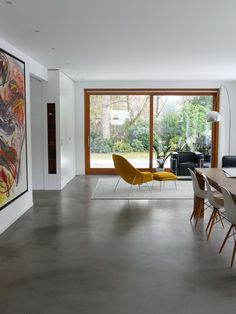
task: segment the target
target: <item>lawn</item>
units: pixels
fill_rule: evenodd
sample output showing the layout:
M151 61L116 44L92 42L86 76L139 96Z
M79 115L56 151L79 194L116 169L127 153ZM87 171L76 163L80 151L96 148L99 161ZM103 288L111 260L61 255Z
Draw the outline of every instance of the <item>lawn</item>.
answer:
M134 152L116 153L123 156L129 160L135 167L142 168L148 168L149 166L149 152L148 151L144 152ZM113 166L112 153L91 153L91 167L94 168L113 168ZM153 156L153 167L156 167L156 163L155 154ZM165 167L170 167L170 157L166 162Z
M118 154L124 156L128 159L148 159L149 157L149 152L147 151L145 152L133 152L117 153ZM112 153L91 153L91 159L98 160L108 160L112 158Z

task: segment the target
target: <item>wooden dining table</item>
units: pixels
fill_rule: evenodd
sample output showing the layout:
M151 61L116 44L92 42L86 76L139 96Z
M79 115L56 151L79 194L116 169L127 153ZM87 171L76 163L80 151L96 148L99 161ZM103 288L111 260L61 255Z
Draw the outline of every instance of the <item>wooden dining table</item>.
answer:
M236 168L195 168L197 178L201 189L205 189L205 184L204 179L202 175L203 174L206 176L211 186L213 186L216 190L221 191L220 186L222 186L226 188L231 194L235 202L236 202ZM194 216L198 218L199 211L201 212L200 217L204 217L204 199L201 199L195 196L194 197Z

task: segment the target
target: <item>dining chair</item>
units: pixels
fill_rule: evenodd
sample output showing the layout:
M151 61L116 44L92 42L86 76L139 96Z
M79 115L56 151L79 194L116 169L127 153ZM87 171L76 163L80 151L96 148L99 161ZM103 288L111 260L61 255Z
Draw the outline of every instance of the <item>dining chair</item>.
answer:
M199 183L197 179L196 174L189 168L187 169L189 170L192 180L194 195L195 196L199 198L204 200L204 210L210 207L210 206L207 200L207 191L200 188ZM197 215L195 215L195 213L195 208L194 208L191 215L190 220L191 221L194 216L195 216L195 228L197 227L198 221L201 215L201 211L199 209Z
M219 210L224 208L224 203L223 194L220 194L222 193L216 191L212 191L211 187L206 176L203 173L202 175L203 177L206 185L207 191L207 197L210 204L212 205L213 209L213 210L206 228L206 233L208 232L207 236L207 240L209 240L214 224L218 223L216 222L221 222L223 229L224 227L223 218L225 218L223 211L221 211ZM209 233L208 231L209 228Z
M236 205L230 193L225 187L221 187L221 190L223 194L224 200L225 216L226 214L227 219L231 224L231 225L228 231L220 249L219 252L220 254L223 249L228 239L229 238L233 236L234 240L234 246L231 261L231 267L233 266L236 250L236 235L235 237L236 231Z

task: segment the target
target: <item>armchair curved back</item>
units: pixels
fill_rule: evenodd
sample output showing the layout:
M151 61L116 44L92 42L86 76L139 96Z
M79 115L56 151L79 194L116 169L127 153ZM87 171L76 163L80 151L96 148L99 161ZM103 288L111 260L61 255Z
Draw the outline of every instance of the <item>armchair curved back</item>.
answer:
M227 156L223 156L222 159L222 168L225 168L236 167L236 156L230 155L225 155Z
M141 171L140 171L128 162L129 161L122 156L115 154L112 155L115 169L118 175L125 181L130 184L138 184L142 183L141 180L143 177L143 175ZM139 177L139 180L135 180L138 179Z

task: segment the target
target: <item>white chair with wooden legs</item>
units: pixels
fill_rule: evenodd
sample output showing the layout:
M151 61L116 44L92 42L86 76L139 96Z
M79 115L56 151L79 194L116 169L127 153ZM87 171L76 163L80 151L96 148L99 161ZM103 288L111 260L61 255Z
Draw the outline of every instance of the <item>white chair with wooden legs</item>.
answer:
M197 179L196 174L190 169L188 169L190 172L192 180L193 188L194 192L194 196L197 196L199 198L204 199L204 205L206 205L205 209L209 208L210 206L206 200L207 200L207 191L200 188L199 183ZM195 214L195 209L193 209L193 211L191 215L190 220L190 222L195 215L195 228L197 227L198 221L201 215L201 211L199 209L197 216Z
M207 195L209 203L212 205L213 209L213 211L210 218L206 228L206 233L208 232L207 236L207 240L209 240L214 224L215 224L220 221L222 225L223 229L224 227L223 219L224 217L223 212L219 210L224 208L224 203L223 196L221 193L217 192L211 190L211 187L206 176L204 175L202 175L204 179L206 185L207 191ZM209 228L209 233L208 231Z
M220 254L223 249L228 239L229 238L233 236L234 238L234 246L231 261L231 267L233 266L236 250L236 235L235 237L236 231L236 205L230 193L226 188L222 187L221 188L223 195L224 199L224 203L225 213L227 219L231 224L231 225L228 231L220 249L219 252Z

